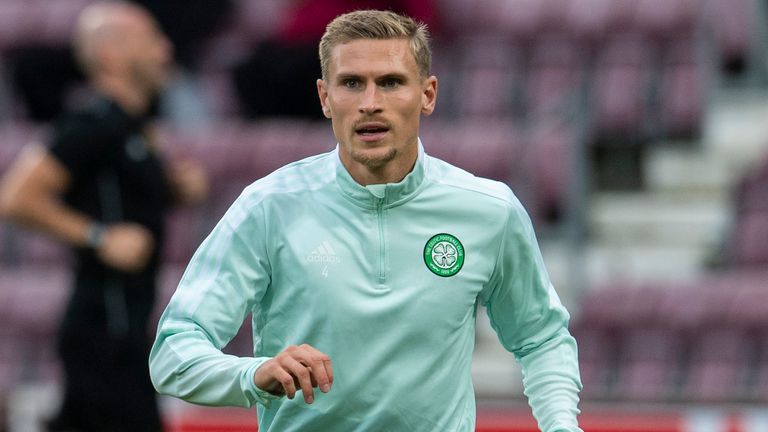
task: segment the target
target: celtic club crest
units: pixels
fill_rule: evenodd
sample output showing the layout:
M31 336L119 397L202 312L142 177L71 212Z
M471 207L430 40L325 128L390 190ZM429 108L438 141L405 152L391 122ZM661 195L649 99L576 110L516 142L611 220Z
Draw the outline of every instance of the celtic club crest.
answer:
M427 268L435 274L442 277L449 277L454 275L460 271L464 263L465 255L464 247L456 237L450 234L442 233L434 236L428 240L424 248L424 260Z

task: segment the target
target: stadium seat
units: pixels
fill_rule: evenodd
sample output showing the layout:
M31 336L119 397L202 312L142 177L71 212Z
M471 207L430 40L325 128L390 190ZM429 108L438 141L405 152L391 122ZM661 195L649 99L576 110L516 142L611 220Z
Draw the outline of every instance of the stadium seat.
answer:
M426 152L469 171L476 175L504 182L508 184L514 184L516 180L517 162L515 155L519 155L522 143L520 137L520 133L515 124L508 121L490 119L490 120L475 119L457 124L446 121L429 121L424 123L422 137Z
M5 231L4 240L4 252L2 260L7 264L42 265L65 265L70 262L71 258L69 249L57 240L48 235L41 234L15 225L7 225Z
M195 208L174 210L167 219L166 226L166 235L165 242L163 246L164 250L163 261L167 263L187 263L198 246L204 237L210 230L210 223L207 219L205 209L201 207Z
M539 32L545 34L558 34L564 36L571 34L568 28L569 22L569 14L570 4L574 2L579 2L579 0L551 0L547 1L539 1L540 8L539 17ZM536 35L537 39L540 36Z
M577 107L579 94L584 76L584 53L578 45L568 40L558 38L542 39L532 50L531 59L525 86L526 94L524 111L530 119L534 120L542 116L551 116L556 115L562 118L567 118L573 115Z
M680 139L691 139L698 136L703 116L705 95L704 71L696 62L677 62L663 66L659 92L661 105L662 135L667 138Z
M599 137L615 138L623 144L635 142L643 135L647 114L648 94L651 84L651 64L653 53L645 42L633 34L611 39L598 61L592 83L592 105L594 106L595 128L594 134Z
M4 421L3 413L6 396L10 394L11 389L19 383L37 381L54 382L60 379L60 369L55 352L55 334L68 292L67 271L64 267L42 266L28 266L0 267L0 421Z
M333 149L336 143L329 124L324 121L300 120L279 120L275 119L270 121L254 123L245 128L241 137L243 145L252 146L254 150L250 160L250 178L254 181L289 163L317 154L327 152Z
M62 47L69 44L77 15L92 0L58 0L54 3L43 0L5 0L0 3L0 50L7 50L17 48L33 46L41 46Z
M614 332L607 328L589 327L574 325L571 331L578 342L579 350L579 366L583 387L581 395L583 400L606 400L612 396L611 391L617 367L617 355L618 349Z
M609 22L612 16L611 12L611 8L615 0L573 0L568 4L567 16L568 28L572 35L579 40L591 45L595 45L602 41L609 27Z
M768 262L768 224L768 211L753 211L738 215L735 225L730 247L732 255L731 259L732 265L745 267L754 266L765 266Z
M37 2L32 2L28 3L20 0L14 0L0 2L0 49L4 51L17 47L27 42L31 37L30 32L37 30L39 29L35 22L35 13L39 15L42 11L37 10Z
M728 74L737 76L745 71L748 65L752 43L752 35L754 31L754 23L755 15L752 0L713 0L706 3L707 24L715 40L716 50L716 59L719 63L720 70Z
M43 13L39 15L40 25L38 28L40 31L41 42L48 45L57 46L65 46L70 43L78 15L87 5L93 2L93 0L59 0L52 2L41 0L27 0L27 4L36 1L41 4L40 9Z
M760 403L764 403L768 402L768 334L764 331L756 335L757 347L757 352L753 378L747 389L748 393L749 399Z
M721 307L725 315L726 322L730 325L754 333L760 333L768 331L768 302L765 301L768 290L768 271L763 269L754 272L734 271L731 275L733 293L731 302L725 307Z
M7 426L6 421L8 414L8 409L9 399L13 388L18 380L17 373L20 363L19 361L0 358L0 430L4 430ZM2 345L7 343L7 340L2 340Z
M697 4L698 0L639 0L635 12L635 25L638 30L649 37L658 41L665 41L681 34L692 34L696 25L698 11Z
M656 321L668 327L684 333L687 337L693 337L704 324L714 322L724 322L727 308L733 298L734 292L728 285L728 281L720 277L719 276L704 277L685 283L675 283L663 288L664 295L658 307Z
M768 211L768 154L757 165L754 169L742 178L737 185L733 193L735 210L738 213L745 213L755 211Z
M454 50L453 55L456 59L454 65L456 78L461 83L453 87L449 100L453 105L447 111L462 119L471 119L477 117L500 119L509 118L515 113L516 100L523 77L523 70L519 52L504 39L496 37L475 37L462 40Z
M151 339L155 337L158 322L161 315L165 309L179 284L187 263L166 263L161 266L157 282L157 290L154 307L150 319L148 329Z
M615 34L623 32L636 32L636 12L640 0L612 0L608 7L608 16L607 31L611 34Z
M36 266L27 265L11 269L7 268L3 270L3 274L0 278L0 290L11 290L13 293L10 299L10 307L8 319L15 331L33 340L52 340L60 316L69 293L69 288L68 284L69 276L68 270L62 266Z
M683 399L701 402L723 402L742 399L746 396L745 385L748 374L750 347L749 340L742 330L713 323L700 329L698 337L689 345L693 347L682 393Z
M551 223L560 220L566 210L569 184L573 173L573 164L578 138L572 126L556 120L540 121L530 127L527 135L529 158L525 159L524 167L530 167L528 176L532 181L532 196L536 203L530 211L536 211L534 219L542 219Z
M646 322L644 326L628 329L623 333L620 349L620 360L616 382L616 397L626 400L643 401L657 401L666 400L673 396L680 358L679 346L681 342L680 335L662 326L657 326L650 322Z
M519 0L511 1L481 0L472 2L477 11L477 29L484 29L486 33L503 35L518 44L522 45L541 35L543 11L545 7L544 2L536 0Z

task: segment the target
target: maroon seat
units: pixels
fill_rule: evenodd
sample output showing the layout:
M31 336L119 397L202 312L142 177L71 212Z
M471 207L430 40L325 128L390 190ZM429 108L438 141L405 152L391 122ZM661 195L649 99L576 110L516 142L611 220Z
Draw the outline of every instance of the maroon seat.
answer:
M0 278L0 289L13 291L10 301L9 320L11 326L20 334L25 335L32 340L39 340L39 338L53 338L61 314L69 294L69 271L64 267L38 266L25 266L12 269L4 269L3 274Z
M749 0L714 0L707 3L707 22L714 35L717 54L721 69L732 74L741 74L746 68L753 42L755 11L753 2Z
M719 275L702 276L696 280L671 286L666 289L658 308L656 319L665 326L683 332L687 337L692 337L706 324L726 322L728 308L735 296L735 291L728 281Z
M767 154L754 170L746 175L739 183L734 193L736 210L738 213L742 213L756 211L768 211L768 156Z
M654 321L661 297L658 290L630 282L615 281L608 286L591 290L582 300L581 312L572 325L580 347L580 357L584 358L585 363L583 368L588 382L594 388L586 390L589 397L608 398L641 399L659 397L665 392L661 387L671 372L671 334L658 327L648 328ZM663 344L654 349L643 349L642 344L651 339L652 344ZM643 388L644 381L654 388Z
M15 385L18 381L18 367L20 363L19 361L8 361L10 360L0 358L0 420L1 421L4 429L7 422L9 398ZM1 342L6 343L6 341Z
M737 216L730 247L732 255L732 264L739 266L765 266L768 262L768 222L768 211L752 211Z
M609 26L609 21L611 17L611 5L616 0L574 0L569 3L567 12L568 26L572 35L586 41L593 42L602 39Z
M682 33L691 33L695 28L699 6L697 0L640 0L635 11L635 23L638 30L652 38L664 40L672 38Z
M768 331L768 296L768 273L764 270L755 272L752 276L743 276L741 282L734 278L734 285L741 283L740 289L733 289L733 300L724 308L726 320L730 325L757 333Z
M332 150L336 143L328 123L323 121L291 120L282 120L274 119L268 121L253 123L244 128L240 138L242 146L250 146L254 149L249 160L249 177L254 181L289 163L311 156Z
M542 34L558 34L563 36L571 34L568 28L569 22L569 12L571 3L577 2L580 0L551 0L547 1L540 1L539 24L539 34L533 35L537 38Z
M674 395L675 388L674 383L679 372L678 367L680 359L680 335L670 329L647 322L644 327L636 327L623 332L620 350L620 361L616 381L616 397L628 400L664 400Z
M613 32L618 31L636 31L634 27L636 19L636 13L638 6L640 0L615 0L610 2L609 9L608 26L608 30Z
M691 62L681 62L664 66L661 79L661 118L663 134L667 137L689 139L698 136L703 118L704 102L704 92L703 71L698 64Z
M44 265L59 266L67 265L71 260L69 248L51 236L32 231L16 226L8 226L5 240L6 258L9 263L34 266Z
M31 1L27 0L27 5L35 2L42 3L39 11L44 13L37 14L40 21L37 27L39 31L39 42L50 45L57 46L68 46L71 40L77 18L80 13L92 0L58 0L54 2L50 2L38 0Z
M507 1L503 2L492 0L482 0L473 2L478 11L478 28L485 28L486 33L503 35L519 42L529 41L537 37L542 29L542 22L545 6L540 0L520 0L512 2Z
M567 39L555 38L549 38L541 41L533 49L528 75L525 85L526 95L525 111L532 119L548 115L568 115L575 107L583 76L583 67L582 60L585 53L581 50L581 46Z
M56 333L61 315L69 293L68 273L66 268L58 268L46 266L25 266L0 269L0 300L3 304L2 329L0 333L0 379L0 387L23 381L56 380L60 379L60 371L56 354ZM0 395L5 394L8 389L0 389Z
M598 62L597 69L592 82L592 103L594 107L595 127L595 135L617 137L627 142L641 134L646 122L648 100L647 95L650 87L650 65L653 54L645 42L633 35L618 37L610 41Z
M762 332L756 336L757 344L757 354L755 363L754 374L752 381L747 387L747 390L749 399L763 403L768 402L768 333Z
M657 290L646 290L635 282L616 280L606 286L593 289L582 299L582 309L577 322L584 326L606 328L619 332L626 328L645 323L654 318L654 312L659 308L660 294Z
M154 338L159 319L177 288L187 264L173 263L166 263L161 267L157 283L157 292L153 309L148 327L150 333L150 337Z
M204 237L209 231L209 222L205 219L206 214L203 207L197 207L188 209L180 209L173 211L167 219L166 228L165 244L163 246L163 261L173 263L187 263L198 246Z
M565 211L568 190L572 172L574 153L577 138L575 132L571 126L562 122L552 120L547 122L542 121L532 125L528 134L530 159L526 160L530 178L532 178L534 207L537 212L537 218L543 218L551 222L559 219Z
M444 121L427 121L423 126L422 137L426 152L466 170L476 175L504 182L508 184L514 183L515 165L515 157L521 145L519 132L514 124L508 121L475 119L471 121L465 121L457 124Z
M584 400L603 400L611 397L611 388L616 371L618 350L615 338L608 328L586 327L576 325L572 329L572 333L578 342L579 366L583 388L581 395Z
M4 1L0 2L0 49L5 50L17 47L29 41L31 37L30 32L37 30L34 13L37 5L32 2L28 3L24 1L16 0L14 1ZM38 10L38 13L43 12Z
M691 344L693 348L683 390L683 397L688 400L693 400L701 402L723 402L742 398L747 396L745 385L748 377L751 345L744 331L736 328L720 327L708 328L704 327L700 332L695 341Z
M447 96L447 107L437 106L437 114L445 111L462 119L478 117L499 119L508 118L514 113L519 84L522 79L522 64L517 51L506 39L495 37L473 37L464 39L450 52L454 60L452 66L455 70L454 82Z

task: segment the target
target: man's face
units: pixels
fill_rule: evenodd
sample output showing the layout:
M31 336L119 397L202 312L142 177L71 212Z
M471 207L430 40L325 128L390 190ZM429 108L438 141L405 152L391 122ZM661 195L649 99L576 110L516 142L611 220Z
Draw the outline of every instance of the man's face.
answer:
M386 173L389 167L404 167L407 173L416 159L418 152L417 142L420 116L431 114L435 106L437 81L434 76L425 79L421 77L408 39L389 39L385 40L357 39L334 47L331 52L327 79L317 81L319 95L325 116L331 119L334 133L340 144L340 158L353 175L361 170L371 172Z
M124 50L127 66L134 81L144 89L151 93L155 93L161 90L169 79L173 58L173 49L171 43L160 30L154 20L148 14L137 14L130 19L126 27L127 39L125 43Z

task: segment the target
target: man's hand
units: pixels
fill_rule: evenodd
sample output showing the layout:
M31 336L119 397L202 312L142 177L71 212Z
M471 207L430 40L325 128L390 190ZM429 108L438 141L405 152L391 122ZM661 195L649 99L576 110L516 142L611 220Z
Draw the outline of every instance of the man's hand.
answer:
M97 248L97 256L106 264L121 271L130 272L139 272L144 268L151 255L155 245L152 234L143 226L133 223L117 223L107 226L103 234L101 245Z
M298 389L301 389L306 403L311 404L314 399L313 387L319 387L324 394L330 391L333 381L333 371L330 357L307 344L297 346L290 346L271 359L266 362L257 369L254 376L254 382L259 388L275 395L287 395L288 399L293 399Z

